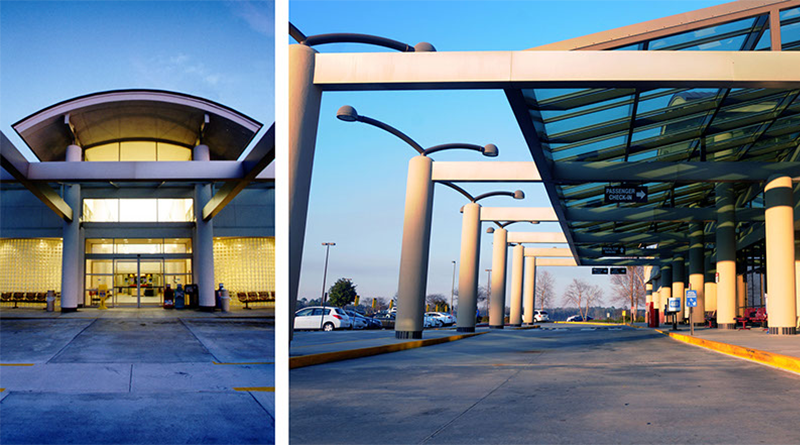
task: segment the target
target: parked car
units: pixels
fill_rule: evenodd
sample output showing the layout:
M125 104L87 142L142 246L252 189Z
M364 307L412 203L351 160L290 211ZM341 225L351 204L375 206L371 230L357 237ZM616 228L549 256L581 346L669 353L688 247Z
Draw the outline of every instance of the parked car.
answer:
M549 321L549 316L548 312L541 310L535 310L534 313L534 321L539 322L545 322Z
M452 325L456 323L456 319L451 314L444 312L428 312L425 314L436 318L441 321L443 326L448 326Z
M346 310L347 315L351 318L351 329L366 329L369 324L368 319L364 316L354 311Z
M575 315L570 317L565 321L570 322L575 322L590 321L594 318L587 316L585 318L579 315Z
M367 317L366 319L368 323L367 328L368 329L382 329L382 324L380 320L376 318L372 317Z
M443 322L437 317L428 314L431 314L427 312L424 316L424 328L436 328L441 327L443 326Z
M319 330L321 326L323 331L331 331L335 329L345 329L351 327L351 321L346 312L342 309L334 307L311 306L298 310L295 315L295 323L294 328L297 330ZM325 315L323 320L323 309Z
M395 314L383 311L381 313L377 314L374 318L380 321L382 329L393 329L395 325Z

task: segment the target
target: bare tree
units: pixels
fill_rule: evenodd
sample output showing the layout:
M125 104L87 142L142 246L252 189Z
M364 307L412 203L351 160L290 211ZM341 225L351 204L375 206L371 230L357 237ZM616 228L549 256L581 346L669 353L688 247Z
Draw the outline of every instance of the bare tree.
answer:
M432 311L437 309L434 309L438 306L444 307L445 304L448 304L448 299L442 294L430 294L426 296L426 303L430 305Z
M614 275L611 277L612 291L612 300L623 305L629 305L632 319L634 321L639 305L644 303L645 299L644 267L640 266L626 266L626 275Z
M573 305L578 307L580 315L584 320L588 315L589 309L591 305L601 299L603 295L602 289L595 285L591 285L582 280L573 279L572 283L566 288L564 295L564 306Z
M479 310L479 314L484 315L488 315L489 299L489 295L487 286L479 286L477 293L477 307ZM483 309L481 311L480 309L483 305Z
M536 279L535 290L535 297L538 302L537 306L541 309L548 307L550 307L553 302L554 290L554 281L553 276L547 271L542 272L544 273L538 274Z

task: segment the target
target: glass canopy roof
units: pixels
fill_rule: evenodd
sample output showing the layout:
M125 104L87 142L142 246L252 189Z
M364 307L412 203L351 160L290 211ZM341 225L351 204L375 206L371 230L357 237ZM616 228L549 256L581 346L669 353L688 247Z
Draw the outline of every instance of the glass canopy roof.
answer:
M797 161L800 141L800 90L723 88L665 88L648 90L629 88L588 88L584 89L523 89L522 94L546 157L556 163L570 161L632 162L636 161L703 162L768 162ZM668 51L771 51L770 18L768 13L679 33L647 39L611 50ZM620 183L579 183L554 185L563 209L635 207L643 208L714 207L714 183L649 182L640 184L648 187L648 203L604 204L604 187ZM565 228L574 233L613 232L688 232L686 222L658 222L568 221ZM780 11L780 44L783 51L800 51L800 6ZM734 183L739 201L736 207L763 207L763 195L750 189L751 183ZM755 223L739 223L740 234L751 229ZM713 228L713 223L707 223L706 232Z

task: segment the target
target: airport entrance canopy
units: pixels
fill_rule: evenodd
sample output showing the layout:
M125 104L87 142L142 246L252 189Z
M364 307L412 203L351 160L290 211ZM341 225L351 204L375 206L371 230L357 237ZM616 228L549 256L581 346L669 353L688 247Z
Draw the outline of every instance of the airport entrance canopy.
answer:
M705 223L705 231L711 230L716 220L714 184L729 181L735 189L740 248L763 238L763 183L776 173L800 177L800 0L782 1L735 2L522 51L511 52L315 54L313 84L325 90L504 89L577 264L654 264L660 253L671 260L674 249L688 242L687 223ZM625 186L648 195L639 202L606 202L606 187ZM604 257L601 247L611 243L626 246L626 257L645 257L639 260Z

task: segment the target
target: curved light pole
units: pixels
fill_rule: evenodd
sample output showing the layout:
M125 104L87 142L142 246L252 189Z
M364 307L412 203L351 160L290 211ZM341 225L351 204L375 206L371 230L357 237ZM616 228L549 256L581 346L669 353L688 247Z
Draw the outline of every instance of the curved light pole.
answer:
M500 196L509 196L515 199L525 199L524 191L518 190L513 192L505 191L495 191L482 194L474 197L463 189L449 182L443 182L443 184L452 188L466 197L471 201L463 207L461 247L461 263L459 277L459 311L457 315L457 332L475 332L476 321L480 248L480 230L481 226L480 215L481 206L478 201L489 197Z
M322 330L324 325L325 309L325 292L327 272L329 254L329 250L331 246L335 246L337 244L330 242L321 244L326 248L325 262L324 265L323 284L322 287L321 298L322 314L320 324L320 330Z
M399 278L398 293L398 307L395 328L395 337L401 339L412 338L417 339L422 338L423 318L425 303L433 199L432 160L429 155L439 151L451 149L465 149L481 152L484 156L493 157L498 156L498 149L494 144L480 145L461 143L456 143L437 145L426 149L401 131L389 125L366 116L360 116L352 106L343 106L337 112L337 118L346 122L362 122L384 130L404 141L420 154L409 161Z
M334 33L309 36L304 35L300 30L291 23L289 23L289 33L299 44L311 47L317 45L337 43L359 43L379 46L403 52L432 52L436 51L432 44L425 42L421 42L413 46L387 38L367 34L345 33Z

